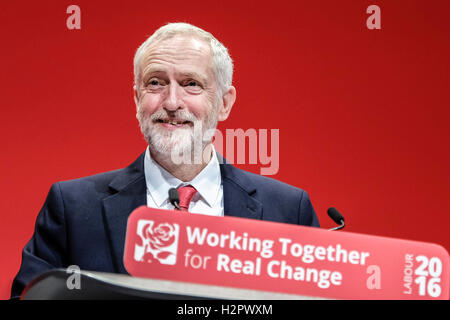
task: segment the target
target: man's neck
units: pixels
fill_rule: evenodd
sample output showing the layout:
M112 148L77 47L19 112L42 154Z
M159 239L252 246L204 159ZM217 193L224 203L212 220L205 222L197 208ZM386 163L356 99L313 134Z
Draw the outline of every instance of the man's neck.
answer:
M154 152L150 149L150 153L153 160L155 161L166 170L176 178L184 182L190 181L194 179L207 165L211 159L212 155L213 148L211 142L203 149L203 155L210 155L208 156L202 156L200 161L192 161L192 163L183 163L179 164L173 162L170 156L164 155L159 154Z

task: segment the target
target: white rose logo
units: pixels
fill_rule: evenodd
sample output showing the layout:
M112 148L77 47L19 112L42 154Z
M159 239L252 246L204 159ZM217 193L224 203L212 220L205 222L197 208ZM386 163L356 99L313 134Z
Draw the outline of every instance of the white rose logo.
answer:
M138 228L137 233L139 236L140 241L136 244L135 251L135 260L147 263L157 263L173 265L176 263L176 257L178 240L179 228L178 224L162 223L155 225L154 221L148 220L140 220L138 223Z

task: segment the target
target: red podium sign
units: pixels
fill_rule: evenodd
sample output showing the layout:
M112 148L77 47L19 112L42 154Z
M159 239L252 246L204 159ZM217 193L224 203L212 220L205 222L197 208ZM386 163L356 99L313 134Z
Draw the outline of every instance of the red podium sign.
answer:
M286 224L231 217L218 217L142 207L131 214L128 220L124 259L125 268L133 276L285 293L327 298L348 299L449 299L449 255L443 247L433 244L345 232L331 232L326 230Z

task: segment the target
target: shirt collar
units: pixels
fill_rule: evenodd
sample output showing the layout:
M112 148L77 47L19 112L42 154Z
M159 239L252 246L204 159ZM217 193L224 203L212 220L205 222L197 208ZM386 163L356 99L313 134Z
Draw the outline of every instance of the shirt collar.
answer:
M168 200L168 190L171 188L176 188L187 185L191 185L197 190L200 197L204 199L208 206L213 207L218 200L221 184L221 178L219 162L213 145L213 155L207 165L194 179L189 182L184 182L175 177L152 159L149 151L149 147L147 147L144 158L144 169L147 191L150 195L157 206L160 207Z

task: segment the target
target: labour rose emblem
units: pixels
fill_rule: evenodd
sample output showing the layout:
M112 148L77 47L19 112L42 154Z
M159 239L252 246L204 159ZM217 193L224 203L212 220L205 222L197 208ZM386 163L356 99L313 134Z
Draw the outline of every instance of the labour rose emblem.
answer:
M162 260L166 259L174 253L164 250L169 247L174 243L176 238L176 234L174 226L168 223L162 223L153 228L150 223L143 227L142 232L144 239L143 243L145 248L145 253L143 259L146 262L159 262L160 258Z

